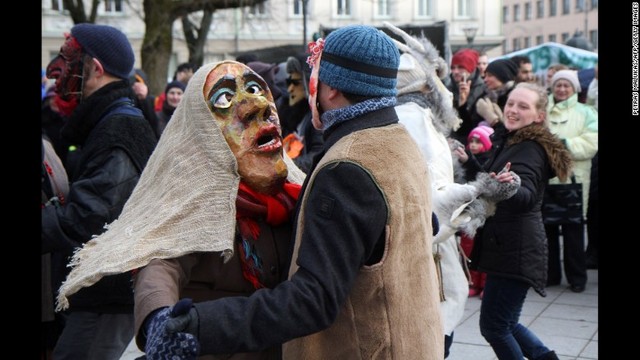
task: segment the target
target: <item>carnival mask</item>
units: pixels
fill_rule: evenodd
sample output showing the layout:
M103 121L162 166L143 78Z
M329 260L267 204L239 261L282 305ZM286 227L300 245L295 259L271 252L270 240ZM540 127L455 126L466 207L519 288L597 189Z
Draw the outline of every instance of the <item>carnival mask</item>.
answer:
M81 46L74 37L72 37L69 33L65 33L65 41L61 48L59 54L47 65L46 76L50 79L55 79L55 91L57 95L54 100L59 108L61 113L66 116L70 115L81 100L83 80L83 62L84 54Z
M206 79L203 92L208 105L231 150L237 159L238 172L244 182L253 189L262 193L271 194L280 189L288 174L288 170L283 158L282 141L279 121L274 101L266 83L262 78L248 67L238 62L228 61L220 64L211 70Z

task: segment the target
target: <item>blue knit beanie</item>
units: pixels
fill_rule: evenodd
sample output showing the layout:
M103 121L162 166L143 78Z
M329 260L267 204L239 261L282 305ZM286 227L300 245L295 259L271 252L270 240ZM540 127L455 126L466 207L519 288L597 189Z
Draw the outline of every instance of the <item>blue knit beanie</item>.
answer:
M87 23L82 23L74 26L71 30L71 34L78 42L86 53L94 58L98 59L104 68L105 72L122 79L128 79L134 65L135 57L131 46L125 34L113 27L104 25L99 25Z
M343 92L357 95L377 97L396 96L397 73L400 55L397 48L389 36L371 26L359 25L351 25L333 31L326 37L320 63L319 76L320 81Z

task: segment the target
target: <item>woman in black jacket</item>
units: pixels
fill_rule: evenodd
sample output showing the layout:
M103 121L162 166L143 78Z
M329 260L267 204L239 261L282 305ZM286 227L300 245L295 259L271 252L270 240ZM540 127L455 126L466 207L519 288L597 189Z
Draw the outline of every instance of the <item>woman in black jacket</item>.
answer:
M500 174L501 170L512 171L520 177L521 185L516 194L507 200L498 202L495 215L487 219L472 253L472 267L488 274L481 306L480 327L483 337L489 342L499 359L557 359L555 353L547 348L532 332L518 322L528 289L532 286L541 296L545 296L547 253L546 238L541 213L541 204L548 179L555 176L567 178L571 165L571 156L558 138L551 134L546 123L546 113L547 97L544 89L535 84L521 83L510 94L504 109L504 129L496 132L492 138L495 147L493 155L484 166L487 171Z

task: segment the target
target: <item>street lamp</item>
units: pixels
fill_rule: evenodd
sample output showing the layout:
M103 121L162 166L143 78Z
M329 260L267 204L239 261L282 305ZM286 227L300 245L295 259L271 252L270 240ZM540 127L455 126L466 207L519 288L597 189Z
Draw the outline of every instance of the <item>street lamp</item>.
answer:
M474 27L470 26L462 29L465 35L469 48L472 48L472 45L478 29L478 27Z

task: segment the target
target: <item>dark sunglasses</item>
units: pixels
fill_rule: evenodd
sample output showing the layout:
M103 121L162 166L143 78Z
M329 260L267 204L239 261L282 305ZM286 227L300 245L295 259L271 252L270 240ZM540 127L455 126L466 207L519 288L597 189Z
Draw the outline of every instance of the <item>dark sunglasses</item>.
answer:
M299 85L300 85L301 81L300 79L295 79L287 78L286 81L286 85L288 86L292 84L296 86Z

